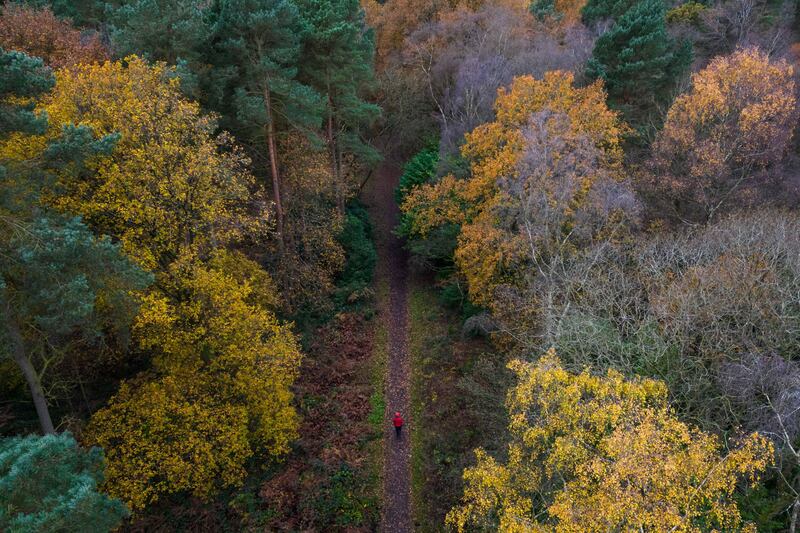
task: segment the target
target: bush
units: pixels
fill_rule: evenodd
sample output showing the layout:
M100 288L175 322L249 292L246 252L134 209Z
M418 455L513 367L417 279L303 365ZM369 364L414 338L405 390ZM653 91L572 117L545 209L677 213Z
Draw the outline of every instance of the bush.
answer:
M415 155L406 163L399 181L399 184L395 191L395 198L398 204L401 205L410 191L414 188L420 185L431 182L435 178L437 168L439 161L439 154L438 143L430 143Z
M377 253L374 245L369 217L363 205L357 202L353 202L348 206L347 213L343 229L339 237L339 241L344 248L346 259L345 266L336 283L335 303L340 307L364 299L369 293L368 288L372 281L377 257Z

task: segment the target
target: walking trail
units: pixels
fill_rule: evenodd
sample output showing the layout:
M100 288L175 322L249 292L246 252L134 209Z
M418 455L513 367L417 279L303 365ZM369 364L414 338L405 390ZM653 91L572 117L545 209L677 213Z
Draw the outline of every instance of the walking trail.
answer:
M383 505L381 531L389 533L403 533L412 531L410 449L410 435L413 430L413 422L410 418L410 364L408 352L407 325L407 282L408 274L407 257L401 241L392 233L398 221L399 211L394 199L394 190L398 182L400 172L396 165L387 160L379 170L374 182L365 196L371 212L378 255L377 275L379 283L387 283L389 291L388 301L381 302L380 316L387 324L389 348L385 386L386 409L385 418L383 482ZM397 440L390 422L394 411L400 411L405 421L401 440Z

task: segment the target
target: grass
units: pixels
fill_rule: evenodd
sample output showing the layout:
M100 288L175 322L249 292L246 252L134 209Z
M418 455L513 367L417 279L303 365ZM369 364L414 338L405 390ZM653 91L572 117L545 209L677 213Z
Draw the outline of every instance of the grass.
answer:
M462 475L464 468L474 463L473 449L480 446L498 457L506 440L504 435L507 422L503 403L509 380L504 355L495 351L486 339L464 339L461 334L461 320L458 313L445 307L433 287L421 280L416 280L410 285L409 302L409 348L411 360L411 407L414 426L411 439L412 453L412 498L416 532L436 532L444 530L444 516L450 508L458 503L462 493Z
M440 343L431 343L432 339L447 337L447 324L442 313L437 295L433 289L428 289L415 282L411 284L409 298L409 354L411 358L411 409L415 427L411 434L412 506L416 523L421 525L422 531L435 524L430 523L431 511L429 507L429 500L425 497L426 481L426 443L430 441L432 429L426 423L426 408L436 401L435 397L431 398L426 384L433 376L426 374L426 370L432 350L440 351L445 347Z
M382 507L383 468L384 454L383 424L385 416L386 403L385 394L385 384L389 352L389 338L387 325L385 321L380 319L380 315L376 315L373 324L374 329L373 354L370 368L372 389L370 401L371 410L368 419L374 433L373 437L368 445L368 454L371 473L371 478L375 480L375 487L376 501L380 502ZM388 281L384 279L377 279L374 284L375 288L375 304L377 309L383 309L388 305L389 293Z

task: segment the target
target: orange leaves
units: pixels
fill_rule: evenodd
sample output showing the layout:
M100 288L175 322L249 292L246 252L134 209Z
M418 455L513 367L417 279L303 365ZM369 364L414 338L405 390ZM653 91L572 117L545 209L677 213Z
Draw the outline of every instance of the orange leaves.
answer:
M771 62L766 54L754 48L739 50L731 55L716 57L707 68L694 75L692 90L676 99L669 111L665 124L654 145L654 160L660 182L666 183L672 195L695 205L695 212L680 213L691 218L710 219L726 202L742 196L738 193L747 186L747 180L760 170L781 160L792 138L797 112L793 68L783 60Z
M412 218L412 230L423 237L436 227L448 223L462 226L454 258L467 279L471 298L475 303L491 306L497 285L518 283L526 267L545 258L557 248L566 249L562 243L571 235L592 235L611 210L597 191L618 177L622 159L621 138L626 129L617 114L607 108L601 82L580 89L573 86L574 78L571 73L555 71L546 74L541 81L527 75L516 78L508 89L499 89L495 106L496 121L479 126L466 136L462 154L470 163L470 176L462 181L448 175L436 184L418 187L408 197L401 209ZM575 232L577 218L591 222Z
M41 57L45 63L55 69L83 63L87 64L106 61L110 55L97 33L85 34L71 26L69 22L58 19L48 7L39 10L19 4L9 2L0 8L0 47L10 50L17 50L32 56Z
M621 139L627 130L617 114L605 105L606 95L600 80L588 86L580 89L574 87L574 73L559 71L546 72L542 81L529 76L523 76L515 79L509 90L500 88L495 106L498 122L507 128L520 127L526 122L531 114L544 109L565 113L569 118L575 130L590 135L612 158L621 158Z

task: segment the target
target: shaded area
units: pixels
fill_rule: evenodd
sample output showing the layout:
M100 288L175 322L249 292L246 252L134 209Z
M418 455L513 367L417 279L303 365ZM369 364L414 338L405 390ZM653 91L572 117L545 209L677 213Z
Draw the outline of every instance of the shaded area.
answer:
M365 199L370 210L379 258L376 276L378 282L388 282L389 297L380 303L380 319L386 321L389 341L386 388L384 479L384 503L381 530L389 532L404 532L412 530L410 491L410 475L411 433L413 426L409 411L410 365L408 351L407 327L408 317L407 294L408 267L407 256L401 241L392 233L399 219L399 211L394 199L394 190L398 183L400 172L397 166L387 161L379 170L372 187L365 194ZM391 416L396 411L401 412L405 420L402 438L397 440L390 422Z

